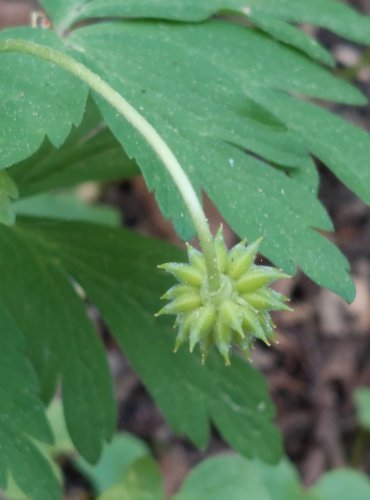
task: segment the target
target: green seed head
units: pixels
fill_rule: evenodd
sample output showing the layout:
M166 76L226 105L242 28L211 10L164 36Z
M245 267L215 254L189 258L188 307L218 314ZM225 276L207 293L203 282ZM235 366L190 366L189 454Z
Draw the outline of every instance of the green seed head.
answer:
M191 353L198 345L204 362L210 348L216 346L226 364L230 364L229 354L232 347L238 347L248 355L255 339L260 339L269 346L274 334L274 328L269 311L291 309L284 303L289 299L268 287L276 279L289 277L280 270L272 267L254 265L255 259L261 239L248 245L244 240L228 251L220 228L214 240L214 245L222 284L216 292L209 290L205 261L202 253L188 245L189 264L169 263L158 266L174 276L179 283L166 292L161 299L170 300L156 315L168 314L176 315L175 327L179 328L175 344L175 353L185 342L189 342Z

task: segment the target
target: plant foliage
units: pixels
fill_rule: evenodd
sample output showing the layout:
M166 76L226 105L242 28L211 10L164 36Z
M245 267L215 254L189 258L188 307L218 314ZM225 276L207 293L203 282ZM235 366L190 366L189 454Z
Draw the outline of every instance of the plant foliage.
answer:
M205 461L195 468L185 480L178 494L172 500L190 500L194 498L204 499L209 498L220 500L227 498L231 500L243 500L247 498L252 498L258 500L343 500L347 499L349 493L354 500L363 500L370 495L370 483L367 477L358 472L344 469L330 472L325 474L318 483L308 490L304 490L299 482L297 471L289 461L285 459L275 466L269 466L257 461L249 461L239 456L219 456Z
M0 362L0 379L12 381L0 393L1 418L0 441L0 485L10 473L27 495L38 500L58 498L58 485L33 440L51 441L42 403L49 403L60 381L67 426L77 450L90 462L98 461L104 443L112 437L115 418L111 382L103 347L86 309L96 307L176 432L186 434L197 446L206 446L211 421L230 444L243 455L275 463L281 455L281 440L271 421L275 413L260 374L238 357L227 371L213 355L204 369L197 359L182 351L174 360L171 351L173 334L166 320L153 318L160 295L170 282L154 266L184 255L163 244L106 226L33 217L15 219L15 213L31 213L32 204L20 211L12 202L19 195L23 199L90 180L106 181L132 175L140 169L165 216L172 220L181 238L190 238L195 231L184 204L158 157L133 127L87 85L58 66L32 55L0 52L0 273L0 320L4 362ZM182 164L198 194L205 191L237 234L252 240L263 236L262 253L290 275L299 266L311 279L351 301L355 294L347 260L323 233L333 230L332 222L317 197L319 179L315 159L320 160L367 204L370 200L370 137L317 104L319 100L360 106L367 101L357 89L332 74L335 62L320 44L296 26L303 23L321 26L358 43L370 43L370 20L337 0L249 0L248 5L242 0L91 0L41 0L51 26L47 29L26 27L0 31L0 44L7 39L25 40L57 49L83 63L128 100L156 129Z

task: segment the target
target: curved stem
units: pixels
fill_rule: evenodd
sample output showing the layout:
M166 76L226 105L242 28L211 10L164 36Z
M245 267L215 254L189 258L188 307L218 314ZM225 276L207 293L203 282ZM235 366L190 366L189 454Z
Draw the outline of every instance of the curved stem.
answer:
M205 258L209 285L212 290L217 290L220 285L220 275L211 232L200 202L188 177L175 156L167 144L152 125L120 94L99 76L84 65L60 51L28 41L14 39L0 42L0 52L17 52L30 54L56 64L77 77L103 98L135 128L153 149L169 173L178 189L188 209L195 226Z

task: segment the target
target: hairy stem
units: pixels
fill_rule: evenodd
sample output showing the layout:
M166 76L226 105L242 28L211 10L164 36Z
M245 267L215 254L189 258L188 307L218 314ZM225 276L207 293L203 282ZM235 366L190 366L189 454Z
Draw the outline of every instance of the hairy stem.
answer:
M18 52L33 55L56 64L77 77L103 98L135 128L153 149L169 173L178 189L188 209L196 229L201 247L205 257L209 286L211 290L217 290L220 285L220 276L211 232L201 204L188 177L182 168L176 157L167 144L152 125L120 94L99 76L84 65L62 52L42 45L27 41L14 39L0 42L0 52Z

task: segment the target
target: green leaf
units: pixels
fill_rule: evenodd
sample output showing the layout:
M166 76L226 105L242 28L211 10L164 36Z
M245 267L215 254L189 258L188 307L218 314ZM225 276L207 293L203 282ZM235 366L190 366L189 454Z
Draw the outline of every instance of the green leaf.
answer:
M85 306L78 297L73 283L69 275L58 266L58 261L40 253L38 240L25 233L17 223L12 229L0 228L0 302L6 309L17 326L24 334L27 352L37 373L41 386L41 392L44 400L48 401L54 393L57 381L61 381L63 400L67 426L76 447L90 462L98 459L103 442L111 437L114 425L114 411L111 381L103 348L86 314ZM51 223L46 218L41 224L47 226Z
M183 483L179 493L175 496L173 500L185 500L202 499L222 500L226 499L231 500L243 500L247 499L264 500L271 500L271 498L262 482L258 472L252 463L239 456L234 455L226 456L225 455L206 460L192 470Z
M266 235L265 252L276 265L291 273L295 271L296 264L300 265L310 277L340 294L348 300L353 300L354 288L348 274L348 264L342 255L312 228L332 230L331 223L316 199L282 173L255 160L240 151L247 149L270 160L289 166L299 165L313 173L311 162L300 145L304 138L294 139L290 133L275 130L232 113L236 97L245 91L258 94L256 87L273 85L288 89L295 85L297 90L321 97L334 97L337 88L339 99L348 96L348 88L341 90L342 84L308 61L251 31L218 23L196 26L172 26L131 23L111 24L77 30L72 37L74 46L79 47L85 55L85 62L107 78L141 110L163 135L186 169L196 187L204 187L233 228L242 236L253 238ZM99 100L102 113L130 156L135 156L142 168L148 184L155 192L164 213L173 218L177 228L184 238L191 235L191 227L184 206L172 184L151 151L114 112L109 106ZM149 76L143 87L137 87L141 70L135 61L140 57ZM286 79L293 64L297 68L294 84ZM271 62L281 60L279 73ZM231 45L235 47L232 56L225 49ZM259 53L258 63L263 72L259 70L253 55ZM220 88L218 84L225 79L226 74L229 81ZM296 148L297 154L291 157L291 144ZM330 91L323 81L331 78ZM240 68L248 68L250 74L241 72ZM140 38L134 44L130 42L134 36ZM124 61L119 57L122 53L128 54ZM233 95L228 94L230 86L234 87ZM163 62L163 52L170 56ZM283 67L284 58L287 65L286 72ZM159 88L166 88L166 93L160 92ZM219 105L220 101L225 104L222 110ZM191 82L184 86L190 75ZM281 110L276 116L284 116ZM265 107L271 107L268 100Z
M164 496L162 483L162 479L159 468L155 461L151 457L147 456L137 460L128 470L125 474L122 480L99 497L99 500L164 500Z
M363 130L343 120L331 113L308 102L297 101L282 93L263 90L255 93L255 98L265 105L267 105L286 122L288 127L296 132L309 150L326 165L330 168L337 177L369 205L370 203L370 192L369 188L370 178L370 170L368 166L370 155L370 139L368 134Z
M236 455L220 455L220 456L206 460L192 470L183 483L178 493L172 500L213 499L245 500L249 498L255 500L349 500L364 500L370 497L370 482L364 474L348 469L333 471L324 474L315 486L306 491L300 484L297 470L287 459L283 459L278 465L271 466L256 460L250 461Z
M304 500L306 497L300 484L298 474L294 466L285 458L278 464L273 466L256 460L251 461L234 454L222 454L217 457L206 460L192 470L183 483L179 493L172 500L187 500L193 498L227 498L231 500L243 500L247 498L273 500Z
M75 461L77 467L83 475L87 477L92 483L97 493L102 493L118 483L136 461L149 455L149 451L146 445L133 435L126 433L120 433L115 435L111 443L106 445L100 458L96 465L89 465L82 457L78 457Z
M134 491L140 490L142 497L137 494L137 500L143 500L147 485L151 485L147 492L154 494L153 500L159 500L163 495L160 475L156 465L149 455L149 449L143 441L128 433L119 432L115 434L111 442L106 445L98 462L94 465L90 464L79 455L72 458L74 465L84 477L90 481L97 494L107 492L103 497L109 498L111 491L133 495L128 500L135 500ZM46 452L56 457L60 455L75 455L75 450L65 425L61 400L55 399L48 409L48 418L51 424L55 438L55 446L46 448ZM120 500L127 497L121 496Z
M354 399L357 413L360 424L366 430L370 431L370 389L366 387L360 387L356 389L354 395Z
M328 29L346 38L357 42L366 44L370 42L370 17L362 15L349 6L337 0L312 0L308 1L284 0L249 0L248 5L252 11L263 13L274 16L281 19L295 23L305 23L320 26Z
M204 54L199 53L198 62L194 57L194 50L187 50L189 39L194 35L189 31L184 41L176 39L176 31L149 25L120 25L112 23L77 31L71 39L74 46L87 55L87 63L127 97L149 120L165 138L191 176L195 187L200 186L196 175L201 167L209 168L207 157L195 157L194 150L204 149L207 136L213 136L237 143L278 163L293 167L306 165L308 160L303 149L291 140L286 132L260 122L261 110L252 101L248 100L237 82L235 92L230 92L230 80L223 71L208 61ZM137 159L142 168L149 187L156 190L157 197L164 213L173 218L182 235L190 236L192 227L183 204L162 166L152 151L144 142L107 104L99 100L104 117L123 145L128 155ZM145 78L145 85L137 85L144 77L135 61L139 56L150 78ZM165 63L162 55L164 50L169 53ZM126 53L125 58L117 57L119 53ZM168 35L174 43L167 43ZM245 110L242 116L238 109Z
M78 125L83 116L88 89L75 77L55 66L36 57L22 54L1 54L0 61L0 100L1 104L0 117L0 168L4 168L22 160L35 152L40 147L46 135L54 147L59 147L64 141L70 132L72 125ZM39 43L63 50L63 44L52 31L27 28L14 28L0 32L0 41L11 37L24 39Z
M6 479L9 473L15 478L18 485L29 497L41 500L60 499L60 487L47 461L36 445L34 440L49 442L53 441L46 418L44 408L38 398L38 383L34 372L25 354L23 335L4 307L0 303L0 340L1 344L0 357L0 405L1 409L0 422L0 488L6 488ZM17 307L22 307L19 301Z
M298 472L295 467L287 458L283 458L275 467L256 460L252 462L257 475L259 476L269 494L269 498L272 500L310 500L304 491L300 483Z
M330 167L339 171L350 187L358 184L358 176L353 180L346 161L332 167L333 153L339 140L330 135L330 143L325 145L323 136L313 144L309 132L315 126L315 137L322 131L321 122L307 125L303 132L300 121L291 123L289 115L296 116L304 104L296 96L306 96L352 104L367 102L358 90L338 79L300 52L285 45L290 43L316 58L325 57L319 48L285 22L310 20L339 29L345 14L352 24L361 24L361 16L331 1L322 11L323 0L317 0L310 6L303 6L291 0L258 0L246 6L239 0L187 2L152 1L134 2L69 1L65 3L44 0L44 4L52 16L56 30L63 34L68 50L121 92L156 128L183 165L198 193L204 189L220 207L228 221L241 237L254 238L267 233L265 249L269 258L288 272L293 272L298 264L313 279L350 300L354 297L354 287L348 275L348 262L317 230L332 230L331 224L319 203L304 190L315 193L317 189L317 172L309 154L316 154L329 162ZM104 117L130 157L136 159L142 170L149 188L154 190L161 209L165 215L173 220L177 230L184 239L191 238L194 230L185 206L157 157L139 135L107 104L95 96ZM244 192L236 199L224 186L224 179L228 179L228 167L233 167L236 160L242 181L248 183L252 177L255 187L263 190L268 176L273 180L267 188L269 195L257 196L245 183ZM231 11L247 16L272 36L220 19L199 23L217 11ZM198 22L184 23L129 21L101 22L68 30L74 23L100 16L156 18ZM293 94L288 109L277 109L271 89ZM369 149L370 139L365 135L363 151ZM329 21L335 13L341 18L337 23ZM296 194L287 201L286 192ZM235 178L233 173L230 186L234 188ZM266 96L266 102L262 103L261 93ZM281 125L282 120L288 124L288 129ZM254 160L257 155L264 163Z
M299 264L305 273L320 285L333 290L348 301L353 300L356 292L349 273L349 263L336 247L315 229L332 230L331 223L324 209L317 199L294 180L239 152L234 150L228 145L224 145L223 161L218 161L219 177L205 178L204 181L209 195L234 230L241 235L247 235L252 240L264 235L261 249L263 254L288 273L295 273L295 264ZM233 161L233 168L229 164L230 157ZM212 146L208 154L212 159Z
M252 11L245 7L244 2L233 0L187 0L175 3L165 0L160 2L144 1L139 2L131 0L127 1L118 0L109 2L97 0L88 2L84 0L73 0L61 3L54 0L45 0L42 2L51 15L58 31L62 32L77 22L101 17L152 18L191 22L199 22L207 19L217 12L225 10L231 10L245 15L257 26L279 40L297 47L312 57L324 63L332 65L333 61L329 53L324 50L317 42L303 32L285 22L271 16Z
M330 66L334 66L335 62L329 52L328 52L315 40L299 29L275 17L248 8L244 10L247 12L246 17L250 20L259 28L278 40L295 47L310 56L310 57Z
M27 197L53 189L58 189L72 186L87 181L110 181L138 174L138 169L135 163L127 158L118 142L102 122L102 118L93 102L89 101L85 115L82 122L78 128L74 128L65 143L58 149L54 148L49 141L45 141L39 150L33 155L22 162L12 167L12 175L19 188L21 197Z
M202 367L200 360L183 350L175 355L172 351L174 336L173 330L165 319L157 320L153 313L159 309L159 296L169 287L169 279L156 269L158 262L185 259L183 253L155 240L147 239L128 232L93 224L72 222L66 223L30 219L23 222L16 230L19 253L24 253L24 246L39 253L38 259L51 277L60 274L70 276L79 284L100 312L130 360L176 432L188 435L193 442L201 447L206 446L209 434L210 421L213 421L225 439L241 453L247 456L258 456L269 462L278 460L281 453L281 437L271 422L274 412L263 377L247 363L236 357L231 367L226 370L219 356L211 356L206 367ZM84 428L91 424L91 432L102 432L100 421L94 423L95 412L101 411L99 406L94 412L90 409L90 418L84 421ZM69 304L68 311L72 315L70 303L73 297L73 290L65 290L63 304ZM12 230L4 228L2 241L11 242L15 236ZM94 354L80 352L80 356L93 362ZM77 420L77 416L71 414L69 427ZM82 439L77 433L71 435L77 443ZM22 295L21 283L17 283L18 295ZM43 290L42 274L37 288ZM91 341L86 338L84 348L90 347ZM71 384L70 393L77 399ZM14 266L20 266L12 255ZM74 380L75 393L79 385ZM73 364L73 355L69 353L69 358ZM95 379L100 381L100 375L94 375ZM54 278L54 288L59 284ZM33 328L38 328L34 319ZM76 378L76 367L72 371ZM81 325L75 335L82 329Z
M177 3L170 0L161 0L153 2L152 0L112 0L108 2L104 0L69 0L62 2L55 0L42 0L41 2L52 17L59 31L63 31L79 21L103 17L112 17L153 18L192 22L203 21L218 12L228 10L240 12L253 20L257 17L262 20L265 16L265 22L269 23L273 19L297 23L304 23L322 26L347 38L365 44L370 42L369 28L370 24L369 17L361 15L349 6L335 0L311 0L307 2L299 2L295 0L249 0L246 4L245 0L183 0ZM280 39L306 51L313 57L321 56L316 52L314 41L309 48L306 43L302 46L302 40L298 40L298 35L294 35L290 40L285 38L292 32L287 28L278 32L265 25L263 29Z
M118 226L120 222L120 216L118 211L112 207L94 204L83 201L76 194L70 193L62 193L58 194L45 194L36 196L18 201L12 206L17 215L23 215L40 216L52 218L72 220L85 220L109 225Z
M139 2L129 1L103 2L98 0L89 3L78 15L77 20L100 17L144 17L150 17L163 19L187 21L203 21L220 11L229 10L242 14L250 20L258 27L284 43L295 46L312 57L326 64L333 65L333 61L329 53L310 37L300 30L277 18L247 7L244 1L232 0L187 0L174 5L167 1L157 2Z
M111 0L108 2L105 0L68 0L64 2L60 2L57 0L41 0L41 3L50 15L58 32L62 32L73 26L77 22L90 19L103 18L128 18L165 19L175 21L197 22L206 20L215 13L231 6L240 6L241 2L230 0L184 0L180 2L173 2L173 0L142 0L139 2L135 0Z
M370 480L363 474L354 470L337 470L326 473L322 477L314 487L310 489L310 493L313 495L312 500L348 500L349 498L352 500L364 500L370 498Z
M12 207L11 200L18 198L18 190L16 185L13 180L6 171L0 171L0 224L10 225L14 224L15 220L15 215Z
M14 500L12 499L21 500L29 500L29 499L17 485L12 476L9 476L6 490L2 491L1 492L5 498L5 500L9 500L7 499Z

